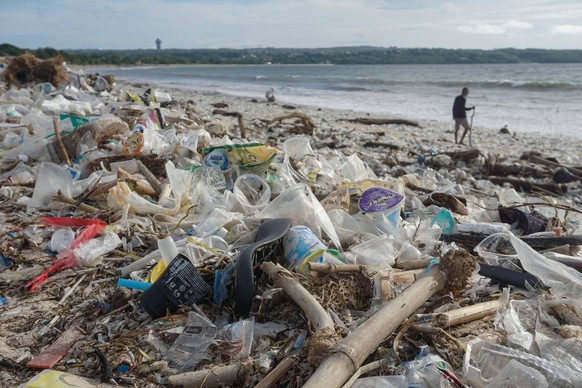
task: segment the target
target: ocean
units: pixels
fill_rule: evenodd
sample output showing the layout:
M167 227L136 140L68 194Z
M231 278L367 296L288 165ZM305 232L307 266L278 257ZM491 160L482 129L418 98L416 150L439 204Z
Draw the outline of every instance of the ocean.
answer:
M242 66L170 66L105 69L100 73L115 75L121 81L149 83L160 88L165 87L196 91L220 93L264 100L267 89L274 88L276 100L282 103L306 105L325 108L352 110L358 112L416 120L428 120L447 129L452 125L451 111L453 100L466 85L470 90L466 106L476 106L473 122L474 128L498 129L507 126L512 133L539 133L582 138L582 64L484 64L462 65L266 65ZM470 120L472 112L467 112Z

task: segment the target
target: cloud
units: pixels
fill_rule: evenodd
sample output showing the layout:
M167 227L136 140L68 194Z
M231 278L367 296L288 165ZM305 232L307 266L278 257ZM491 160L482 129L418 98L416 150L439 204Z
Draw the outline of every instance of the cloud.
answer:
M474 34L505 34L506 30L502 27L498 25L494 25L486 23L480 23L473 25L469 25L459 26L457 29L462 32Z
M582 35L582 25L558 25L551 28L550 29L550 33L553 35Z
M533 26L530 22L517 20L510 20L502 25L503 28L507 30L528 30L533 28Z
M525 30L532 29L533 25L526 21L514 20L510 20L501 24L478 23L474 25L464 25L457 27L458 30L465 33L478 34L482 34L499 35L517 31L521 30Z

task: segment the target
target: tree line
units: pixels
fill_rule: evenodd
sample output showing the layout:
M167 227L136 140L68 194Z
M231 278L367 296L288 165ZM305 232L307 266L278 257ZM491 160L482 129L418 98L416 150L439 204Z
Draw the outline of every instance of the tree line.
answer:
M500 63L582 63L582 50L513 49L509 48L487 50L467 49L375 47L365 46L303 49L299 48L203 49L161 49L101 50L93 49L71 50L59 50L49 47L34 49L24 49L5 43L0 45L0 56L16 56L28 52L41 59L51 58L61 54L69 64L86 65L98 65L203 64L262 64L266 63L281 64L447 64Z

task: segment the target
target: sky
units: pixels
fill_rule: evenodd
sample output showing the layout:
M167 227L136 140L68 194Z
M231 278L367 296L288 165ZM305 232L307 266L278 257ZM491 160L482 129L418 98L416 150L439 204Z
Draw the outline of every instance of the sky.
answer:
M0 15L0 43L8 43L24 48L52 47L58 49L140 49L155 48L155 39L161 39L163 48L232 48L277 47L307 48L368 45L386 47L394 46L403 47L484 49L507 48L582 49L582 0L454 0L448 1L426 0L140 0L3 0Z

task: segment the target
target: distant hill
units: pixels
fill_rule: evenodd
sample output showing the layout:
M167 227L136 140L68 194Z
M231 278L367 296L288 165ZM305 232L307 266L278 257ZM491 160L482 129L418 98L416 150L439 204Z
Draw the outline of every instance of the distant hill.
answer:
M72 64L87 65L115 64L122 65L145 64L318 64L464 64L489 63L582 63L582 50L515 49L511 48L488 50L463 49L422 48L374 47L366 46L322 48L309 49L295 48L213 49L176 49L98 50L94 49L76 50L58 50L51 48L41 48L33 50L23 49L6 43L0 45L0 56L16 56L28 51L40 58L49 58L61 53L67 62Z

